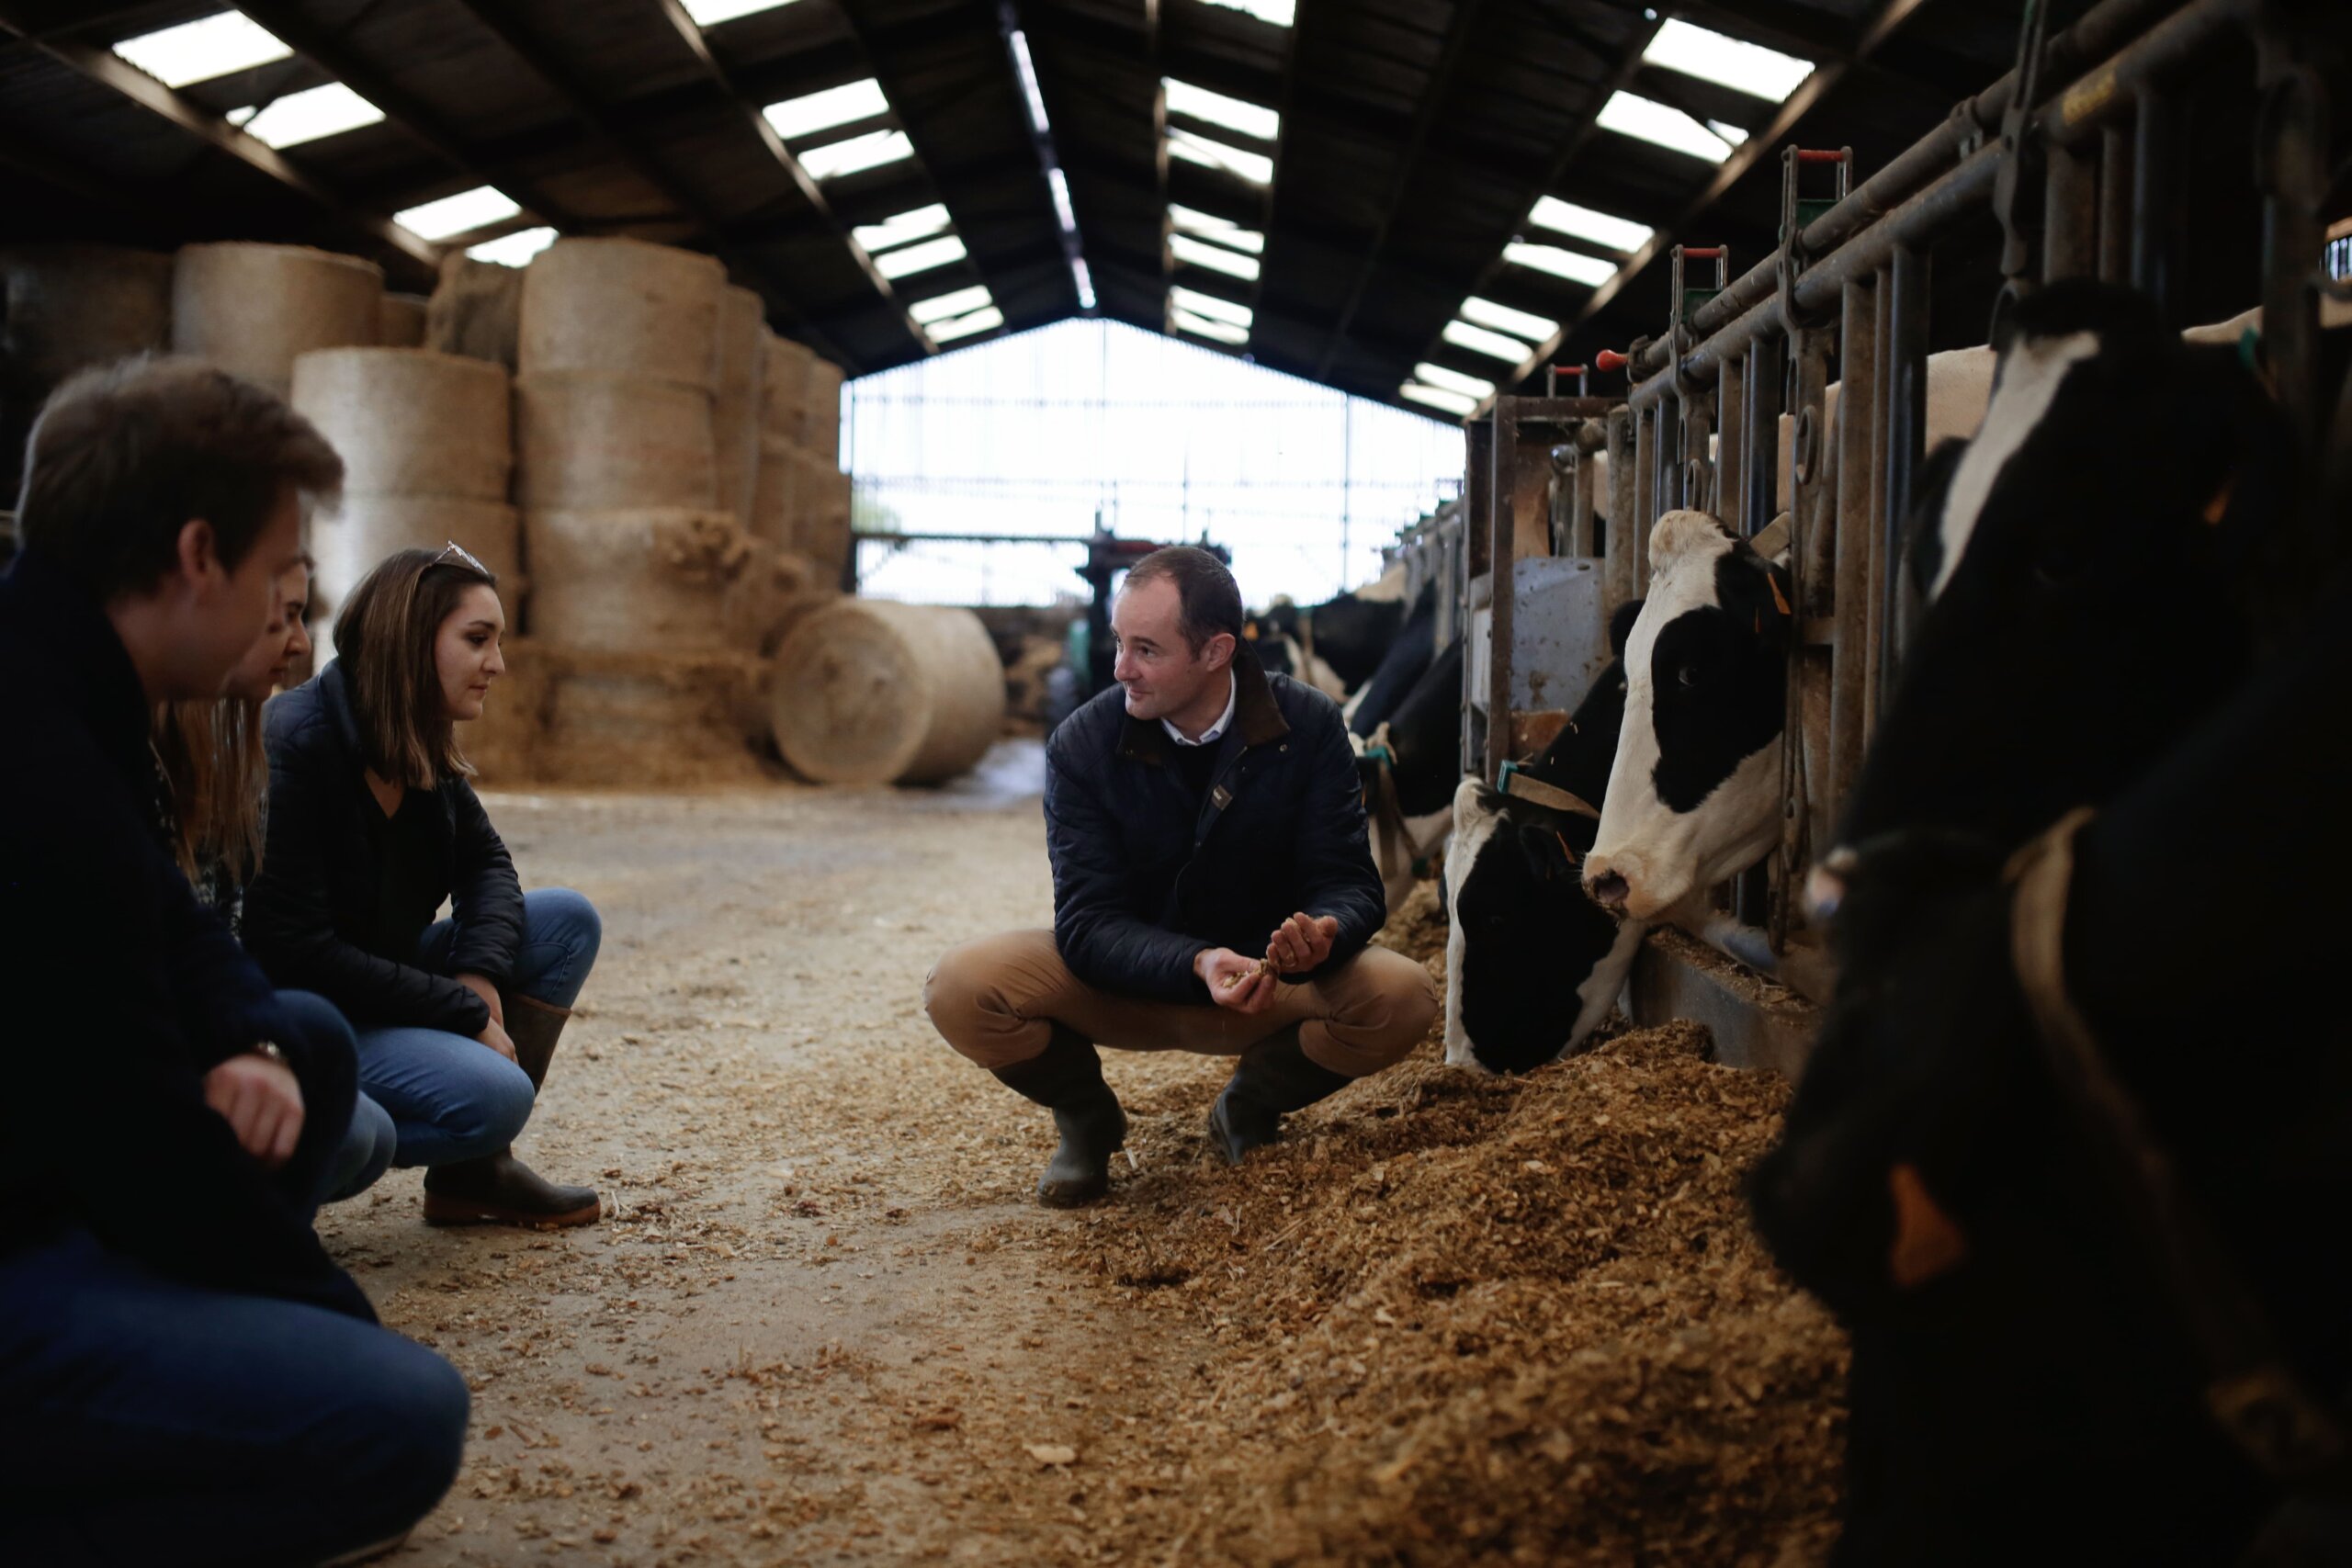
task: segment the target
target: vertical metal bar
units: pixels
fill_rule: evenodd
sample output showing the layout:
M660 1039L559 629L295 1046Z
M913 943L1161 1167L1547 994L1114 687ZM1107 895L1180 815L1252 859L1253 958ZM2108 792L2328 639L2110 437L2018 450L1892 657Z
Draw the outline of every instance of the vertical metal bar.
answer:
M2041 277L2044 282L2095 276L2098 265L2098 194L2096 156L2088 148L2076 151L2052 146L2046 151Z
M1511 736L1511 660L1515 615L1514 570L1516 558L1517 512L1513 492L1519 475L1518 411L1522 399L1498 398L1494 406L1489 560L1491 564L1487 700L1483 775L1490 784L1499 778L1501 763L1510 758Z
M2173 292L2177 269L2174 263L2178 169L2177 118L2173 105L2161 92L2143 91L2137 100L2133 128L2133 166L2131 281L2155 302L2164 321L2176 324Z
M1641 526L1636 517L1637 463L1634 447L1634 416L1629 407L1612 410L1606 420L1611 511L1608 520L1604 555L1604 608L1609 615L1637 596L1634 571L1636 530Z
M1770 524L1778 510L1779 421L1782 409L1783 375L1783 343L1775 333L1762 333L1750 345L1746 355L1745 385L1747 452L1741 460L1743 484L1739 495L1739 532L1751 536Z
M2128 127L2108 126L2101 133L2098 191L2098 277L2105 283L2124 282L2130 266L2130 220L2132 182L2132 136Z
M1876 403L1876 286L1871 282L1852 282L1843 288L1839 337L1840 396L1835 437L1837 453L1835 577L1831 602L1837 629L1832 665L1828 797L1826 807L1833 831L1859 770L1870 725L1871 605L1875 603L1873 559L1877 532L1873 525L1871 452Z
M1747 355L1726 355L1722 362L1718 380L1718 406L1716 424L1716 496L1719 519L1741 532L1738 508L1745 494L1748 444L1746 438L1747 414L1747 384L1750 362Z
M1791 930L1799 923L1798 896L1806 870L1826 839L1834 647L1819 646L1806 627L1828 613L1834 558L1834 492L1822 427L1831 333L1825 329L1802 330L1791 348L1795 366L1792 439L1791 443L1793 604L1799 618L1792 642L1785 731L1783 840L1776 868L1768 929L1776 951L1784 951Z
M1645 596L1648 585L1648 537L1658 514L1658 454L1665 405L1664 400L1636 414L1635 491L1632 526L1632 597Z
M2299 46L2308 41L2289 31L2264 31L2258 38L2260 71L2264 87L2263 111L2256 128L2256 162L2262 192L2263 350L2278 399L2308 450L2324 451L2322 412L2315 377L2319 301L2312 283L2321 268L2325 231L2322 220L2329 187L2327 88Z
M1909 247L1897 247L1890 257L1887 358L1893 383L1884 399L1890 423L1886 434L1882 547L1879 574L1883 596L1880 700L1883 705L1890 697L1901 654L1899 602L1904 526L1907 519L1914 478L1924 460L1929 266L1928 255Z
M1876 268L1871 290L1874 317L1872 334L1872 412L1869 422L1867 525L1871 536L1870 557L1872 577L1857 591L1867 600L1866 694L1868 723L1873 726L1882 709L1887 673L1883 655L1889 637L1882 581L1888 570L1886 543L1885 483L1890 462L1888 446L1892 419L1888 405L1894 381L1891 357L1894 340L1891 310L1893 292L1888 267Z
M1712 423L1710 400L1702 391L1682 401L1680 447L1677 468L1676 505L1687 509L1714 510L1716 503L1709 480L1714 468L1710 455Z

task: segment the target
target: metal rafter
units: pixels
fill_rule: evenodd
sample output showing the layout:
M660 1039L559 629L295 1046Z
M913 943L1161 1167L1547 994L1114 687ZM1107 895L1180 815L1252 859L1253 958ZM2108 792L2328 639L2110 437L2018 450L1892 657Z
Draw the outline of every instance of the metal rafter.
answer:
M789 280L779 271L729 247L723 239L724 226L718 213L665 168L632 144L587 90L541 44L485 0L454 0L460 9L500 41L506 51L540 80L624 163L709 236L719 257L734 271L765 281L769 298L783 304L793 325L822 353L854 370L859 364L814 327L808 310L792 293Z
M663 17L702 67L705 74L792 181L802 198L837 237L876 293L892 304L910 337L926 355L937 353L937 345L924 330L908 315L893 287L835 211L822 189L790 150L763 112L763 106L744 91L732 72L712 50L699 25L687 14L679 0L653 0ZM711 224L714 239L725 233L724 225Z
M107 51L74 39L53 36L37 37L34 27L20 22L13 7L0 6L0 29L32 45L88 79L236 159L313 203L347 230L424 269L437 268L439 250L381 215L358 209L269 146Z
M1672 225L1662 227L1613 276L1598 287L1578 311L1512 373L1509 385L1521 382L1552 359L1576 333L1619 296L1647 265L1667 253L1676 239L1716 205L1734 186L1763 160L1776 157L1798 124L1849 73L1860 66L1928 0L1886 0L1846 47L1838 50L1798 86L1768 124L1737 146ZM1492 398L1482 400L1471 417L1481 417L1492 404ZM1487 277L1502 265L1499 257L1487 270Z

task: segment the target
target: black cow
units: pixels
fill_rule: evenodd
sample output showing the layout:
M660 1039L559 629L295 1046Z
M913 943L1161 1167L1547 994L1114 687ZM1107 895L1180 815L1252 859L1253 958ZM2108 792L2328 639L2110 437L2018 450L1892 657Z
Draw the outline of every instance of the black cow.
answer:
M1434 583L1424 587L1371 678L1355 691L1348 705L1351 732L1368 739L1383 723L1388 722L1426 674L1438 653L1435 636L1437 615Z
M1623 653L1641 604L1624 604L1611 619L1611 659L1566 728L1536 760L1510 781L1532 780L1537 787L1523 795L1500 793L1474 777L1458 786L1446 867L1449 914L1445 1034L1447 1061L1492 1072L1525 1071L1576 1050L1606 1016L1619 995L1647 926L1640 920L1613 919L1583 894L1578 867L1599 828L1597 802L1606 791L1627 704Z
M1461 706L1464 645L1458 637L1431 662L1385 720L1364 739L1359 763L1372 821L1373 844L1390 908L1396 909L1451 835L1455 785L1461 775Z
M1400 564L1363 589L1346 592L1323 604L1302 608L1287 601L1279 602L1263 618L1275 632L1296 640L1315 657L1326 661L1350 692L1363 684L1377 670L1408 618L1405 596L1406 570Z

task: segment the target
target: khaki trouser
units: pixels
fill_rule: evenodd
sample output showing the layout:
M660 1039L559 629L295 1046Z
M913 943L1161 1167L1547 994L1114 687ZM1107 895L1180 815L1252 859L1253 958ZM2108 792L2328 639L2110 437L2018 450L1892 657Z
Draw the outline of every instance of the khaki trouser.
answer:
M1190 1005L1138 998L1100 989L1078 979L1063 962L1050 929L1006 932L963 944L943 956L925 981L925 1007L938 1032L957 1052L985 1068L1002 1068L1033 1058L1046 1049L1055 1021L1101 1045L1129 1050L1173 1050L1232 1056L1272 1035L1296 1024L1305 1055L1319 1066L1351 1077L1367 1076L1399 1060L1423 1039L1439 1009L1435 987L1423 965L1388 950L1372 947L1306 982L1279 985L1273 1003L1250 1016L1203 1000Z

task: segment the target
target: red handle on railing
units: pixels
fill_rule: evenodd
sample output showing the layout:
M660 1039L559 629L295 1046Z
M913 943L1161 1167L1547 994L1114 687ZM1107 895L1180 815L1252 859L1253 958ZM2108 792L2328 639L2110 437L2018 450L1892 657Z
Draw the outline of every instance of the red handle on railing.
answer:
M1711 246L1709 247L1684 247L1681 253L1686 259L1721 259L1724 254L1722 246Z
M1550 367L1555 373L1564 376L1582 376L1588 373L1589 367L1584 364L1556 365Z
M1628 355L1613 350L1603 349L1598 351L1593 361L1594 367L1604 373L1612 373L1626 368L1631 362Z
M1805 164L1844 163L1850 157L1850 150L1799 149L1796 154L1797 162Z

